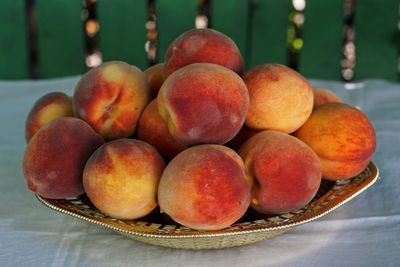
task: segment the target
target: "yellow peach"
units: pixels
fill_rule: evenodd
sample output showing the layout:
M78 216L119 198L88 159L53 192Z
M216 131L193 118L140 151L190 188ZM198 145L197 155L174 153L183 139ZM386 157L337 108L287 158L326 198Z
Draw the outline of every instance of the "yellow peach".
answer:
M94 68L82 76L77 85L73 97L73 107L75 115L84 120L91 125L94 130L100 134L107 140L112 140L131 136L135 131L140 114L148 102L149 98L149 90L147 80L142 71L135 67L119 61L111 61Z
M332 91L328 89L324 88L314 88L313 92L314 94L314 107L315 107L324 103L344 103L344 101Z
M253 129L262 130L277 130L288 133L294 132L297 129L307 120L311 113L313 108L313 93L312 88L308 81L297 72L283 65L275 64L265 64L254 67L245 74L244 79L249 92L250 104L245 124Z
M330 180L347 179L354 177L365 169L371 159L376 147L376 138L374 128L366 115L361 111L347 104L341 103L325 103L316 107L310 117L304 125L293 134L307 144L315 151L320 158L322 167L323 177Z
M66 117L73 117L74 115L72 108L72 101L70 97L64 93L60 92L52 92L43 96L37 100L27 116L25 127L25 136L27 143L31 139L34 134L43 126L52 121L59 118Z
M87 195L93 204L103 213L111 217L121 219L134 219L142 217L149 214L157 205L157 201L156 197L159 180L164 168L164 161L154 147L140 140L128 139L119 139L106 143L94 152L87 162L83 174L83 184Z

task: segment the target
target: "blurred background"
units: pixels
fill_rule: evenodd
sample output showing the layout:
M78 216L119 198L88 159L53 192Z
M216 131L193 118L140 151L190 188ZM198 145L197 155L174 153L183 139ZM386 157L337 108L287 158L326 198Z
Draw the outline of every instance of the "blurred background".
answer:
M279 63L287 65L297 70L308 78L354 81L370 78L378 78L399 82L400 73L399 0L195 0L0 0L0 79L39 79L78 75L106 61L121 60L137 66L143 70L149 66L163 61L165 52L170 42L185 31L194 28L213 28L226 34L234 40L241 51L247 69L253 66L264 63Z

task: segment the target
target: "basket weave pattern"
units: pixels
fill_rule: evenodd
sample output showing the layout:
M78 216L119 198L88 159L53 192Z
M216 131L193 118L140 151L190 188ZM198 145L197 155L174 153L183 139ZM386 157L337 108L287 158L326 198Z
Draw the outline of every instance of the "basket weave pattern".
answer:
M334 182L323 182L315 198L306 206L299 210L264 219L243 222L237 223L225 229L216 231L198 231L182 226L140 221L138 220L121 220L108 217L95 208L85 195L77 198L58 200L45 199L37 195L38 200L48 207L59 212L64 213L113 230L129 238L154 245L176 248L195 249L207 249L240 246L252 243L281 234L293 227L314 220L323 216L346 203L373 184L378 179L379 173L375 164L371 162L365 170L359 175L349 180L342 180Z

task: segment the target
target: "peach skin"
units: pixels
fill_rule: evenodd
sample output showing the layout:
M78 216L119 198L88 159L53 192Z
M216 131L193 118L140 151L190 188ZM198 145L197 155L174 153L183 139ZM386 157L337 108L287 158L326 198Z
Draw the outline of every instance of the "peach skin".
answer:
M159 90L162 85L164 81L163 68L164 70L164 63L160 63L152 66L143 71L145 75L146 75L150 90L150 98L153 99L157 97Z
M234 223L242 217L248 208L250 201L250 186L245 175L242 160L236 152L224 146L207 144L192 147L185 150L176 156L167 166L161 178L158 190L158 198L161 212L165 213L178 223L190 228L200 230L216 230L225 228Z
M226 146L231 148L236 151L250 138L260 131L252 129L245 125L244 124L235 137L228 142L224 144Z
M159 180L164 168L164 161L154 147L140 140L128 139L120 139L108 142L95 151L86 164L83 175L83 184L88 197L95 206L103 213L111 217L121 219L136 219L149 214L157 205L157 201L156 197Z
M92 69L82 76L77 85L73 97L73 107L75 115L90 124L94 130L100 134L107 140L112 140L131 136L135 131L140 114L148 102L149 98L149 90L147 80L145 76L138 68L119 61L110 61Z
M322 173L319 158L313 150L300 140L292 136L282 132L271 130L266 130L258 133L252 137L240 148L239 153L243 159L247 176L253 181L251 207L257 212L268 215L279 214L295 210L303 207L310 202L315 195L320 185Z
M315 88L313 89L314 97L314 108L319 105L323 104L324 103L344 103L344 101L338 96L335 93L328 89L324 88Z
M313 94L312 87L305 78L295 71L283 65L275 64L265 64L254 67L245 74L244 79L249 92L250 101L250 105L246 120L246 125L253 129L262 130L277 130L288 133L292 133L302 125L307 120L311 113L313 108Z
M316 107L308 120L294 135L310 146L317 154L320 158L323 172L323 177L330 180L349 179L362 172L366 167L371 159L376 147L376 138L374 128L366 115L359 110L347 104L341 103L325 103Z
M244 122L247 112L249 104L248 92L246 86L241 78L234 72L226 68L219 65L207 63L196 63L186 66L178 70L168 77L162 86L157 98L160 114L167 123L169 130L174 138L179 142L189 146L198 144L209 143L223 144L230 140L238 133Z
M70 97L64 93L60 92L51 92L43 96L36 101L29 113L26 120L25 129L25 136L27 143L31 139L34 134L43 126L48 123L56 119L63 117L73 117L74 115L72 108L72 101Z
M147 105L141 116L139 120L138 127L138 138L152 145L156 148L166 161L170 160L183 150L187 148L187 146L177 142L172 136L170 132L166 123L160 115L158 111L158 107L156 98Z
M99 135L85 122L79 119L78 118L60 118L53 121L40 128L28 144L24 154L23 163L23 171L29 189L34 192L46 198L55 199L60 199L74 197L78 196L84 193L82 181L82 174L86 161L95 150L104 143L103 138Z
M194 63L211 63L220 65L230 69L235 72L241 75L243 70L243 60L240 52L238 48L231 38L222 33L212 29L193 29L182 34L173 41L168 47L165 58L164 77L167 77L175 71L184 66Z

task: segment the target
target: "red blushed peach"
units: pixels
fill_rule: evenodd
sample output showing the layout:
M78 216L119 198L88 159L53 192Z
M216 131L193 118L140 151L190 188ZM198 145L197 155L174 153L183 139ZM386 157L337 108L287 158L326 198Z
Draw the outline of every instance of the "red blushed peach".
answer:
M250 101L250 105L246 120L246 125L253 129L262 130L277 130L288 133L294 132L297 129L307 120L311 113L313 108L313 93L312 88L305 78L295 71L283 65L275 64L266 64L257 66L247 72L244 77L249 93Z
M86 164L83 175L83 184L88 197L91 201L100 211L109 216L120 219L134 219L142 217L149 214L157 205L156 197L159 180L164 168L164 161L154 147L140 140L128 139L121 139L108 142L95 151Z
M241 218L248 208L250 201L250 186L246 178L241 158L232 150L226 147L218 145L200 145L186 149L179 154L167 165L161 178L158 190L158 198L161 212L164 212L171 217L174 221L192 229L203 230L216 230L226 228Z
M212 63L220 65L230 69L240 75L243 69L243 61L239 50L235 43L229 37L222 33L211 29L194 29L184 33L174 40L168 47L165 58L164 75L166 77L181 67L194 63Z
M168 129L168 127L166 123L160 115L158 111L158 107L156 98L147 105L139 120L138 129L138 138L154 146L160 153L164 159L168 161L174 157L183 150L187 148L187 146L177 142L172 136Z
M252 129L245 125L244 124L236 136L228 142L224 144L226 146L231 148L235 150L235 151L239 149L246 141L260 131Z
M319 158L312 149L295 137L279 131L267 130L256 134L252 137L240 148L239 153L244 162L246 173L253 181L251 207L258 212L265 214L280 214L298 209L309 203L315 195L320 185L322 173Z
M366 115L359 110L349 105L342 103L325 103L316 107L308 120L294 135L310 146L317 154L320 158L323 172L323 177L330 180L347 179L351 178L362 172L366 167L371 159L376 147L376 138L374 128Z
M135 131L140 114L148 102L149 96L149 91L147 81L145 75L137 68L120 61L111 61L94 68L82 76L75 89L73 100L73 107L75 115L84 120L91 125L94 130L100 134L107 140L111 140L131 136Z
M160 63L152 66L143 71L145 75L146 75L150 90L150 98L153 99L157 97L159 90L162 85L164 81L163 68L164 70L164 63Z
M343 103L344 101L338 96L335 93L328 89L324 88L314 88L313 92L314 94L314 108L319 105L326 103Z
M94 131L88 124L81 120L76 118L60 118L49 123L42 127L32 138L25 151L23 161L23 172L30 190L46 198L55 199L59 199L75 197L84 193L82 181L82 174L86 161L95 150L104 143L103 138Z
M242 79L234 72L229 69L215 64L203 63L195 63L182 68L170 75L161 87L158 97L159 113L167 123L169 129L173 137L179 142L190 146L196 144L209 143L224 144L235 136L243 125L248 108L248 92Z
M30 111L27 117L25 127L25 136L27 143L31 139L34 134L43 126L48 123L56 119L63 117L73 117L74 115L72 108L72 101L70 97L65 94L61 92L52 92L45 95L38 99Z

